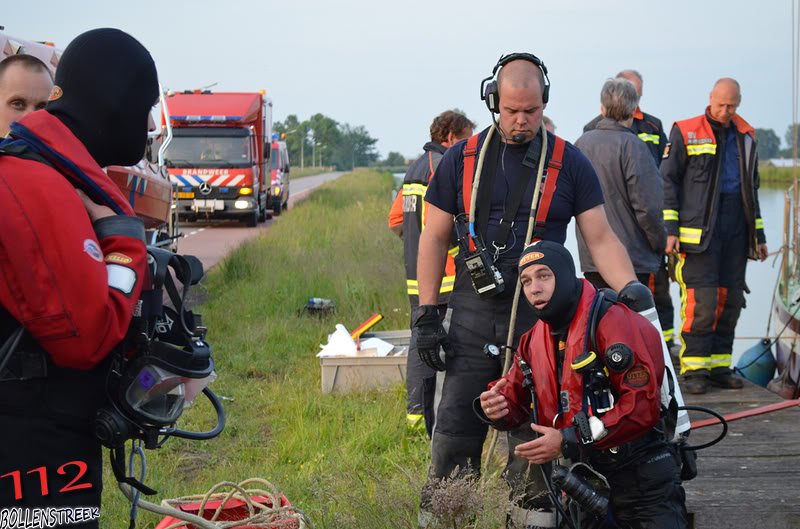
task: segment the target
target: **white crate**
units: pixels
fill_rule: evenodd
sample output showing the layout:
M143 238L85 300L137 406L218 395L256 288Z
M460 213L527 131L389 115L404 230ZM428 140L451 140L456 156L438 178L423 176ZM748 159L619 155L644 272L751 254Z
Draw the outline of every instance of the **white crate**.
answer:
M404 381L406 377L407 350L410 337L410 330L390 331L369 333L364 337L376 337L393 344L395 348L388 356L378 357L375 350L363 350L356 356L326 357L319 358L322 372L321 383L323 393L361 391L377 388L385 388Z

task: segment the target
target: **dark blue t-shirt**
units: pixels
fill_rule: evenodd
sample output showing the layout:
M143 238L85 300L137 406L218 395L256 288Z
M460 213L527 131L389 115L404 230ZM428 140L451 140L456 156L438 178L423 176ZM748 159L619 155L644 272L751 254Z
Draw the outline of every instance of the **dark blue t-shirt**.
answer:
M604 203L602 191L597 175L587 158L572 143L566 142L562 166L546 221L543 239L563 244L566 239L566 229L571 219L583 212ZM501 143L494 180L490 211L484 241L488 249L493 253L492 242L495 238L507 201L518 180L523 174L522 162L530 144L517 145ZM429 184L425 200L444 211L457 216L461 211L458 202L462 184L464 140L456 144L446 152ZM535 179L531 177L516 213L515 222L506 244L507 248L500 256L502 260L519 258L523 249L534 189ZM552 154L555 137L548 133L547 162ZM487 131L480 132L479 153ZM482 182L490 168L484 164ZM484 214L478 210L475 215L480 219ZM480 196L475 207L480 208ZM464 208L468 214L469 203Z
M740 192L740 184L739 155L737 143L737 136L735 127L732 123L728 128L725 137L725 142L721 174L721 193L731 194Z

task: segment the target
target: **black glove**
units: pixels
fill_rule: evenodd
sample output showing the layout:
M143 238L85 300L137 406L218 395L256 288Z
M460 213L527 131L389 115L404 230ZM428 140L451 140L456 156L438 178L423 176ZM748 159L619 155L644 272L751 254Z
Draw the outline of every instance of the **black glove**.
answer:
M424 364L437 371L445 371L445 363L439 353L439 347L443 348L446 354L451 354L453 350L439 317L438 307L434 305L421 305L416 310L412 330L415 334L418 355Z
M628 282L618 293L618 301L624 304L633 311L640 313L644 311L655 307L653 296L649 288L636 280Z

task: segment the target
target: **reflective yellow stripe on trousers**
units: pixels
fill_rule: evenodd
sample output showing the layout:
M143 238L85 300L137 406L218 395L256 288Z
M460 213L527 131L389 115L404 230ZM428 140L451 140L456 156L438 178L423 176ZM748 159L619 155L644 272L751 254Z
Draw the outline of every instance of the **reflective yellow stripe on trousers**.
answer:
M708 363L709 369L719 368L724 367L730 367L731 361L731 354L712 354L710 358L708 358Z
M712 359L709 357L699 357L687 356L683 355L680 360L681 364L681 374L691 371L702 370L700 369L707 370L712 368Z

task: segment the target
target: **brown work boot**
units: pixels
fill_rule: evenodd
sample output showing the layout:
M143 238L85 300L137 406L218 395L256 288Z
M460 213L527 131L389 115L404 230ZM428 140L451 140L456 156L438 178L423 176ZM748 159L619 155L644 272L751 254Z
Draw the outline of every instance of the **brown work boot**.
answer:
M685 392L692 394L703 394L707 393L709 384L709 374L707 370L690 371L684 375L684 381L682 385Z
M710 383L715 386L726 389L741 389L743 386L743 380L732 372L730 368L724 367L726 368L718 368L712 369L710 376Z

